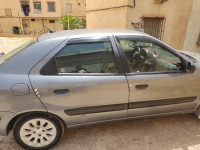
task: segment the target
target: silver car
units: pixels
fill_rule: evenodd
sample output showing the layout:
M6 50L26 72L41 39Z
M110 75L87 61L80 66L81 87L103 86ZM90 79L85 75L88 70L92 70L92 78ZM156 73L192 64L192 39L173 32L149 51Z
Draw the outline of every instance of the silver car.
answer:
M0 135L7 135L11 129L16 141L22 148L38 150L49 149L62 139L65 127L69 128L77 126L115 120L143 117L174 114L181 113L195 113L199 117L200 77L200 66L198 54L192 55L177 51L160 41L146 34L130 30L114 29L100 29L98 30L84 30L62 31L45 34L32 41L25 44L7 54L0 57Z

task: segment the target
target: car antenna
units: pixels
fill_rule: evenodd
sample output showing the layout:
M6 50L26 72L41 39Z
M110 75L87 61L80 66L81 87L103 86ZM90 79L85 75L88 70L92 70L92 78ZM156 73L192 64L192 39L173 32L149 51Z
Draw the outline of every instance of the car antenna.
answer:
M55 33L56 31L50 29L46 26L43 24L44 27L48 29L47 30L51 33Z

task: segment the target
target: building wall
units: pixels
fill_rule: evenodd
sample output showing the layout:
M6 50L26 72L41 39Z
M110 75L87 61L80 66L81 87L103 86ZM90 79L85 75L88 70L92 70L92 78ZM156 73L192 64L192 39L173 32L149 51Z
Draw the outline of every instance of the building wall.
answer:
M188 25L186 34L184 44L183 50L196 52L200 52L200 46L199 46L196 44L200 34L200 0L194 0L193 6L192 9L189 20L189 24Z
M108 8L123 6L125 6L129 4L129 0L86 0L86 9L87 11L96 10Z
M184 41L186 43L192 43L190 42L186 42L189 38L193 43L197 41L199 33L200 27L199 25L197 25L195 31L193 27L196 23L200 21L197 17L198 17L200 9L199 0L169 0L165 2L161 3L154 0L135 0L136 5L133 9L133 0L101 0L103 1L95 0L86 0L87 5L86 8L87 28L123 28L134 29L132 22L143 22L143 17L165 17L165 25L164 32L163 41L171 46L176 49L181 49L186 48L188 44L184 45ZM188 32L188 30L193 30L194 34L195 32L194 40L190 38L192 33ZM194 43L194 48L197 48ZM194 4L193 1L197 1ZM123 5L125 7L119 7ZM186 40L185 37L189 37ZM111 8L113 9L106 9Z
M23 0L29 2L30 10L29 16L27 16L27 18L30 17L61 17L61 7L60 0L37 0L39 1L31 0ZM12 13L12 17L26 17L23 13L21 9L21 7L20 0L1 0L0 11L0 17L5 17L5 8L11 8ZM34 10L33 2L41 2L42 12L43 13L37 14L34 11ZM50 1L57 3L55 5L56 12L50 12L48 11L48 7L47 2Z
M87 28L126 28L127 21L126 18L127 8L125 7L122 8L110 10L99 11L91 12L87 12L87 16L86 18L87 24ZM115 17L116 16L118 17Z
M19 13L18 13L19 11L20 5L19 1L5 0L1 0L0 9L0 31L1 33L5 33L12 34L13 32L13 27L16 26L14 27L19 27L20 29L24 28L22 26L22 21L19 17L18 19ZM6 17L5 10L6 8L10 8L11 10L12 16L10 17ZM17 7L18 5L19 7Z
M6 18L0 18L0 33L4 33L11 34L13 33L13 27L19 27L21 30L23 28L21 22L23 21L21 19L17 18L8 18L10 19Z
M96 0L86 0L86 14L87 28L126 28L127 21L126 17L128 8L126 7L128 4L128 0L100 0L102 1ZM107 9L108 8L110 9ZM102 10L103 9L105 10Z
M33 18L42 17L61 17L61 11L60 6L61 8L60 0L39 0L37 1L33 0L29 0L30 12L28 17L35 17ZM41 2L42 12L39 14L38 14L34 12L34 7L33 2ZM55 12L49 12L48 10L48 6L47 2L55 2ZM25 17L22 11L20 11L20 16ZM21 8L18 9L21 10ZM8 0L11 1L13 0ZM18 6L20 7L19 4Z
M24 26L24 33L28 35L32 35L36 36L49 32L47 29L47 28L44 27L43 24L49 28L49 29L57 31L62 30L62 26L60 24L59 19L51 19L56 21L54 22L56 23L49 23L49 19L35 19L35 21L31 21L31 19L23 19L22 22L23 20L23 24L27 24L29 26Z
M18 0L13 0L15 1L11 0L1 0L0 9L0 15L1 19L3 17L5 17L5 8L11 8L13 18L14 17L18 17L19 16L18 13L20 10L20 1Z
M73 10L72 14L73 16L77 16L81 18L85 18L85 0L1 0L0 9L0 33L5 33L12 34L13 32L13 27L19 27L21 31L20 33L23 34L23 30L25 34L38 35L45 32L49 31L45 30L42 24L44 23L46 26L52 30L63 30L63 26L60 23L60 18L66 14L66 3L72 3L72 10ZM29 3L30 12L28 16L25 16L21 8L21 4L20 1L28 1ZM35 13L34 8L33 2L41 2L41 13ZM49 12L48 10L48 6L47 2L55 2L55 12ZM11 9L12 15L13 16L6 16L5 9L7 8ZM55 23L49 23L49 20L55 20ZM31 21L31 19L35 19L35 21ZM80 3L80 5L77 4Z
M68 14L72 15L73 16L77 16L77 17L85 19L86 17L85 10L86 12L86 0L61 0L61 15L62 17ZM67 13L66 5L68 4L72 4L72 13ZM81 3L80 4L80 5L77 4Z
M193 0L169 0L163 3L159 3L154 0L136 0L136 7L134 8L128 8L128 16L127 18L131 21L127 22L127 28L132 29L133 29L133 27L130 22L142 22L142 18L145 17L163 17L166 19L165 22L163 41L171 46L176 49L183 49L183 46L187 28L190 14L193 2Z

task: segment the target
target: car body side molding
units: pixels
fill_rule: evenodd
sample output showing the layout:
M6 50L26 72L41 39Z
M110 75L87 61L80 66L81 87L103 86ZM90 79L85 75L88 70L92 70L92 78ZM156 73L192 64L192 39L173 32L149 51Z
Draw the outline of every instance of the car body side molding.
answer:
M115 111L126 110L128 108L128 104L114 104L112 105L106 105L98 106L86 107L78 108L66 109L64 112L68 115L72 116L77 115L88 114L95 113L106 112Z
M142 108L148 107L159 106L170 105L174 104L187 103L195 101L198 98L195 96L191 96L193 97L187 97L177 98L167 99L155 100L147 101L135 102L129 103L129 109Z
M143 108L148 107L159 106L170 105L174 104L187 103L195 101L198 98L195 96L190 97L176 98L168 99L154 100L148 101L134 102L127 104L116 104L110 105L94 106L90 107L72 108L64 110L65 114L72 116L77 115L89 114L96 113L104 112L117 111L129 109Z

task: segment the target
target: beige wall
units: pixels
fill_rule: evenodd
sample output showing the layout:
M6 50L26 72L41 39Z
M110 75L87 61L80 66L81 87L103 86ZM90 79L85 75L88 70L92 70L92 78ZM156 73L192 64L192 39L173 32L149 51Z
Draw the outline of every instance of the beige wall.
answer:
M41 14L37 14L34 12L34 8L33 3L35 1L37 2L37 0L30 0L29 0L30 12L28 17L61 17L61 11L60 6L61 8L60 1L60 0L38 0L39 1L41 2L42 9L42 13ZM22 11L21 12L21 7L20 0L1 0L0 11L0 16L5 16L5 10L3 9L7 8L11 8L13 18L14 17L25 17ZM55 2L55 6L56 10L55 12L48 12L48 7L47 2L50 1ZM26 1L28 0L23 0ZM19 15L18 13L19 11Z
M34 1L36 0L29 0L30 2L29 1L30 8L30 12L29 17L61 17L61 11L60 6L61 8L60 1L61 0L40 0L41 2L42 9L42 13L40 14L38 14L34 13L34 9L33 2ZM48 7L47 3L48 1L53 2L55 2L55 12L50 12L48 11Z
M184 44L183 50L196 52L200 52L200 46L197 46L196 43L198 39L200 32L200 0L194 0L193 6L192 9L189 20L189 25L188 23L187 31Z
M102 9L115 7L124 6L129 4L129 0L86 0L86 10L88 11Z
M72 11L71 15L76 16L80 18L85 18L85 14L86 0L21 0L24 1L29 1L29 3L30 11L29 16L25 16L21 9L21 5L20 0L0 0L1 1L0 8L0 33L7 33L11 34L12 32L13 27L16 26L20 27L21 29L25 31L25 34L37 35L43 33L44 33L44 31L42 23L44 22L44 24L50 28L50 29L58 31L59 30L63 30L63 26L60 23L60 18L66 14L66 3L71 3L72 5ZM35 13L34 11L34 7L33 2L41 2L41 7L42 10L40 14ZM49 12L48 10L48 6L47 2L55 2L55 12ZM5 11L6 7L7 8L11 9L12 14L11 18L10 16L6 16ZM55 20L55 23L49 23L49 20ZM31 19L35 19L35 21L31 21ZM77 4L80 3L80 5ZM19 21L20 19L21 23Z
M18 0L1 0L0 3L0 17L4 17L5 15L5 8L11 8L12 12L12 16L17 17L18 16L18 12L20 9L20 1Z
M55 23L49 23L49 19L35 19L35 21L31 21L31 19L23 19L23 24L28 24L28 27L24 27L24 30L25 34L30 35L32 35L37 36L47 32L50 32L45 28L44 28L42 24L45 23L43 24L49 28L49 29L58 31L63 29L59 22L61 22L57 19L52 18L52 20L55 20Z
M127 21L126 17L127 13L127 7L119 7L122 6L127 6L128 4L128 0L90 0L86 0L86 12L87 28L126 28ZM101 10L102 9L106 9L104 8L109 8L111 9ZM118 7L120 8L117 8Z
M85 18L86 16L85 12L86 4L86 0L61 0L61 15L64 16L67 14L66 8L66 4L72 4L72 13L69 13L70 15L79 17L80 18ZM77 4L80 3L80 5Z
M126 24L127 20L126 21L127 8L125 7L123 8L122 8L111 10L98 11L92 12L87 12L87 16L86 18L87 24L87 28L126 28Z
M20 7L20 5L19 1L17 0L1 0L0 9L0 32L3 33L12 34L13 30L12 32L14 26L17 26L22 28L22 24L20 23L22 23L21 19L15 17L19 16L18 15L18 12ZM11 9L12 17L7 17L6 19L5 14L5 10L6 8L10 8ZM10 4L11 2L11 6ZM17 6L18 6L19 6L18 8Z
M191 21L192 19L190 16L191 10L192 10L193 0L169 0L163 3L159 3L154 0L136 0L136 7L134 8L128 6L124 7L109 9L105 8L109 8L115 7L124 6L128 4L133 6L133 0L87 0L86 12L87 24L87 28L125 28L134 29L131 23L134 22L142 22L142 17L162 17L166 18L163 41L176 49L183 49L186 34L189 20ZM197 10L200 10L198 7L194 13L197 13ZM200 5L196 2L195 6ZM193 18L195 24L197 19L194 19ZM194 0L199 2L200 0ZM102 9L106 9L107 10L102 10Z
M135 8L128 8L128 17L130 21L128 22L127 23L127 28L133 29L133 27L130 22L142 22L142 18L145 16L146 17L162 17L166 18L164 33L163 41L176 49L183 49L183 46L187 27L191 10L193 2L193 0L168 0L168 1L163 3L163 4L159 3L155 3L155 1L153 0L138 0Z
M21 27L22 30L22 25L20 24L21 20L22 19L14 18L8 18L10 19L6 18L0 18L0 33L4 33L11 34L14 32L12 31L14 26L17 27L15 26L20 27Z

